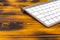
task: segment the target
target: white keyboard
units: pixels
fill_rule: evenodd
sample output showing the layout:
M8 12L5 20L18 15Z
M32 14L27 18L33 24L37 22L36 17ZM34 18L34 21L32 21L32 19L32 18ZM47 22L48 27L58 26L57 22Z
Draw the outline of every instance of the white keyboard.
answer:
M27 7L23 7L23 11L24 10L29 14L35 18L40 22L44 24L45 26L49 27L58 23L59 23L60 19L60 1L54 1L52 2L47 3L40 5L42 4L38 5L40 4L36 5Z

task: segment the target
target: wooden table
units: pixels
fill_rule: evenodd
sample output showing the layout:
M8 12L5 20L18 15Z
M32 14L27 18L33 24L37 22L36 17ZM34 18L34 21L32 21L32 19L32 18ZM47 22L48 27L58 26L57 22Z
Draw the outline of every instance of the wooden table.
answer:
M22 26L23 28L22 29L17 29L17 30L2 30L0 31L0 40L59 40L60 39L59 33L60 34L60 27L59 26L60 26L60 24L55 25L50 28L45 27L43 24L40 23L32 17L26 13L21 10L21 7L23 7L23 6L30 6L30 5L39 4L39 3L43 3L43 2L49 2L49 0L39 0L39 2L35 2L34 3L33 2L31 3L32 0L27 0L27 2L16 2L16 0L7 0L10 5L9 6L3 6L3 3L0 2L1 5L0 7L1 10L4 10L2 11L3 12L3 15L0 15L0 18L5 18L5 19L9 18L9 19L14 19L12 21L13 21L15 20L19 22L22 22ZM2 19L0 19L1 22L7 21L8 22L12 20L5 20L3 21ZM11 13L12 12L16 13L12 15L8 14L9 12ZM47 38L47 36L49 36L49 35L51 36L50 38ZM41 38L41 37L46 36L46 38ZM8 15L6 15L7 13ZM41 36L42 34L43 36ZM36 37L34 37L35 35ZM56 37L55 34L56 34ZM40 35L40 38L39 35ZM4 13L6 13L4 14ZM44 35L45 34L45 35ZM47 35L47 36L46 35ZM52 36L53 35L53 36ZM58 36L57 35L58 35ZM32 37L31 37L32 36Z

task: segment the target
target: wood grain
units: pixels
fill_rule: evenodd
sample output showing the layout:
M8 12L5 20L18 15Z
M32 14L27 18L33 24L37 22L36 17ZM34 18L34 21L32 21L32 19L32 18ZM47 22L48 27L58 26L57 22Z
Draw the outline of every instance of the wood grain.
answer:
M24 13L21 9L21 7L26 6L30 6L36 4L42 3L45 2L49 2L51 0L40 0L40 1L35 3L31 3L31 0L27 0L29 1L24 3L25 2L16 2L16 0L7 0L7 2L11 5L8 6L4 5L6 6L2 5L5 3L0 2L0 6L1 4L0 9L0 15L1 13L0 18L0 22L4 23L5 22L12 22L10 21L15 22L22 22L23 24L22 25L22 29L18 29L16 30L17 29L11 30L0 30L0 40L60 40L60 37L52 38L25 38L21 37L23 38L15 37L13 36L18 36L18 35L22 36L26 36L33 35L33 36L45 34L60 34L60 26L59 28L60 24L55 25L50 28L45 27L45 26L36 20L32 17L26 13ZM11 13L12 13L12 14L11 15ZM14 13L14 14L13 15L13 13Z

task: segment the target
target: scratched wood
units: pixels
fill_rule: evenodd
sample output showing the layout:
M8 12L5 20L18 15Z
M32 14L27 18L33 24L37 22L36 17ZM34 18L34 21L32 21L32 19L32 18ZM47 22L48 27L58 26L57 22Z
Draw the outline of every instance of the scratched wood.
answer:
M34 3L36 2L32 3L34 2L31 3L31 0L27 0L28 2L23 3L25 2L16 2L16 0L7 0L10 5L8 6L5 5L5 7L1 1L0 4L1 5L0 8L1 9L0 12L1 13L0 18L0 22L4 22L2 23L7 22L22 22L22 28L20 29L6 30L0 30L0 40L60 40L60 37L50 38L25 38L21 37L23 38L18 38L19 36L18 35L22 36L26 35L24 36L32 35L32 36L44 34L60 34L60 26L59 28L60 24L54 25L54 26L50 28L46 28L43 24L40 23L32 17L26 13L21 10L21 7L26 6L28 6L41 3L45 2L49 2L51 0L39 0L41 1ZM15 38L14 36L15 34ZM10 13L10 14L9 15L9 13Z

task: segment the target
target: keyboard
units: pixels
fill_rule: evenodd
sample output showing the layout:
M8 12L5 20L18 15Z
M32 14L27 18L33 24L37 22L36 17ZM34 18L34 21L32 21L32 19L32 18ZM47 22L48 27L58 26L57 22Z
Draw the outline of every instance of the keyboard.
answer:
M55 0L57 1L53 1L48 3L39 4L31 6L23 7L24 12L25 11L36 19L47 27L50 27L58 23L59 23L60 19L60 1L59 0Z

